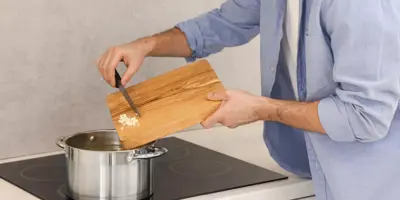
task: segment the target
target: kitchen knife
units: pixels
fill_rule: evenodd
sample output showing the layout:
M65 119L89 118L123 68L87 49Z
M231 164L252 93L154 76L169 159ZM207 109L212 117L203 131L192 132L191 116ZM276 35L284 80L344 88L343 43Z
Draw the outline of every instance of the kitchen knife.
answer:
M140 113L139 111L128 94L126 90L122 84L121 82L121 78L116 69L115 72L115 76L116 86L120 91L123 95L127 101L129 105L134 111L136 114L136 115L140 117Z

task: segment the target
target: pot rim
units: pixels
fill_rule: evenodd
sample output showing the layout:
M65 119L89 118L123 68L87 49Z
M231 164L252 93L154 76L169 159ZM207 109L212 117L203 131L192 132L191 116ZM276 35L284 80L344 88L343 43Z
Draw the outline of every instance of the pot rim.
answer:
M138 148L123 150L113 151L111 150L99 151L84 149L76 147L71 146L65 143L67 142L64 142L68 140L68 139L80 134L85 134L95 132L100 132L104 131L104 132L108 131L117 132L116 129L95 129L91 130L78 132L74 134L67 136L62 136L57 139L56 144L61 148L65 150L66 147L82 151L92 152L105 153L128 153L134 151L138 151L146 149L150 147L154 147L154 145L157 141L152 142L144 145Z

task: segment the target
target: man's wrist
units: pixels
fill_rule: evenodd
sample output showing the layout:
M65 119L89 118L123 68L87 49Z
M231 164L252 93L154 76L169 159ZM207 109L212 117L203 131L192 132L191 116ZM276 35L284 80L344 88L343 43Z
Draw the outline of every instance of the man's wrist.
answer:
M163 56L174 57L186 57L191 56L192 52L186 38L185 34L177 28L173 28L163 32L155 34L154 35L145 37L134 42L139 42L139 48L142 48L143 52L147 56L158 56L165 57Z
M318 107L319 101L309 102L301 102L286 100L281 100L273 99L266 97L258 97L254 104L254 112L257 120L279 122L295 128L301 129L312 132L317 132L322 134L326 133L319 119L318 111Z
M278 112L281 105L278 100L273 99L265 97L259 97L258 100L256 104L256 108L255 110L258 120L269 121L278 121Z
M152 36L148 36L150 37L145 37L138 40L137 42L139 43L140 47L146 56L150 56L152 51L155 49L156 45L156 37Z

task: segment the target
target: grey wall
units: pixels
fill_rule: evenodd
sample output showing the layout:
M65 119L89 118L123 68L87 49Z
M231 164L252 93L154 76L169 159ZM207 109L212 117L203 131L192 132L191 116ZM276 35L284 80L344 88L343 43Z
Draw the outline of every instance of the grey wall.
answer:
M104 0L36 0L32 1L14 0L0 0L0 138L0 158L4 158L58 150L53 143L56 137L90 129L113 128L105 100L106 95L115 90L110 88L102 81L94 63L96 59L107 47L125 42L169 28L179 21L192 17L219 5L223 0L189 1L185 0L120 0L116 1ZM208 58L226 87L244 89L257 94L260 92L259 79L259 50L258 37L252 43L237 48L227 49L221 53ZM184 59L158 58L149 58L134 79L131 84L150 78L185 64Z

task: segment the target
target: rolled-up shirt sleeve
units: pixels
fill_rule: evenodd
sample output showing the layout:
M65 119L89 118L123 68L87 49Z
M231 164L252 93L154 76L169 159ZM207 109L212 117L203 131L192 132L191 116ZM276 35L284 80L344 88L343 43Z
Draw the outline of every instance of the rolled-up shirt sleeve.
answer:
M211 54L219 52L224 48L245 44L259 34L260 12L260 0L228 0L222 4L220 8L214 9L197 17L181 22L176 25L185 35L193 53L191 57L185 59L189 61L193 61L197 58L204 58Z
M332 0L328 11L323 15L334 59L333 78L337 85L336 94L320 101L318 108L320 121L328 136L335 141L344 141L349 142L353 141L368 142L376 141L385 137L388 132L395 113L398 107L400 96L400 5L396 0L381 1L371 0L358 0L344 1Z

